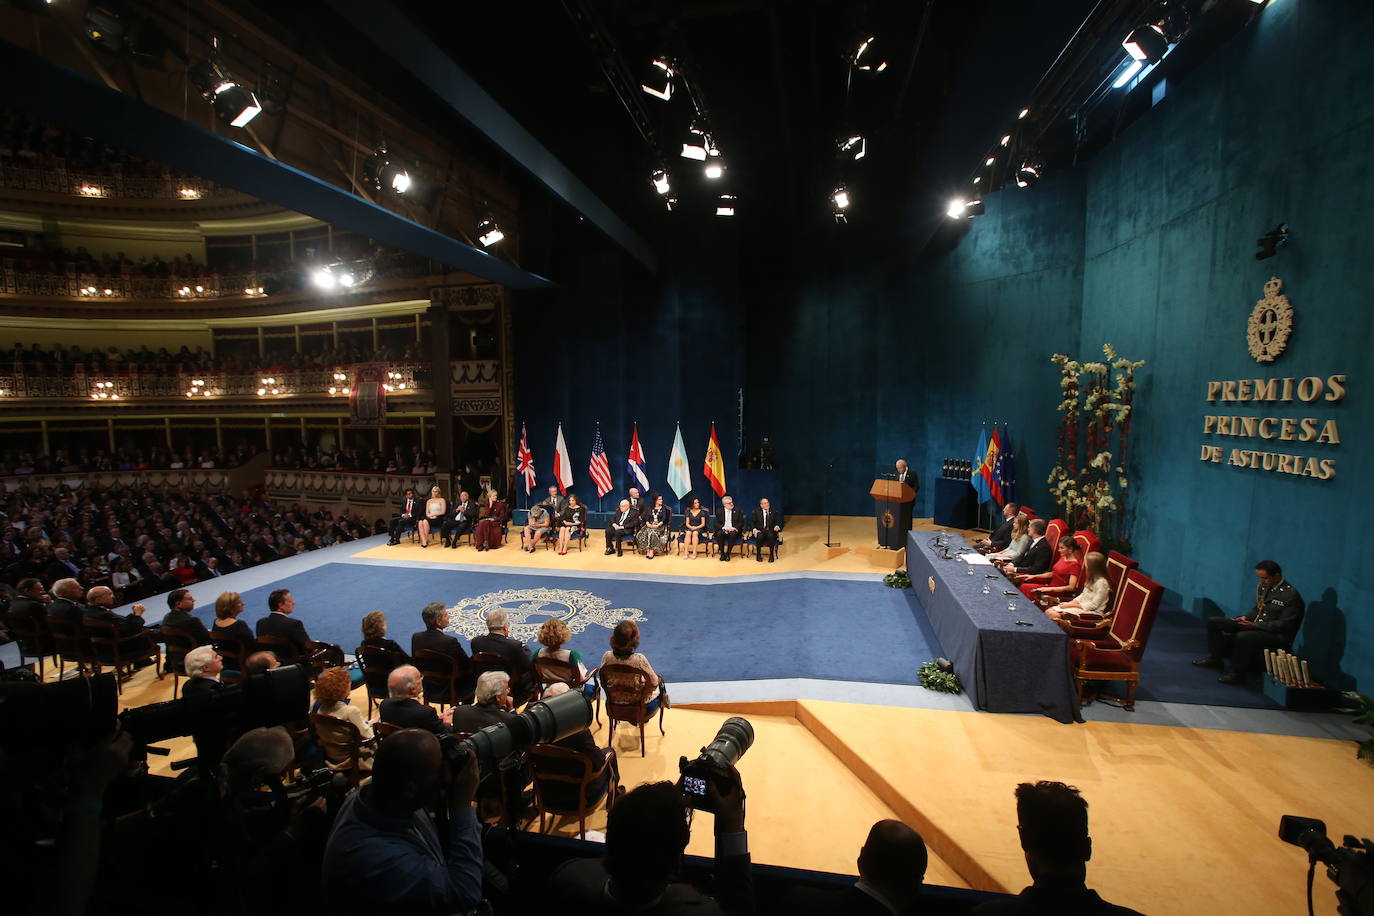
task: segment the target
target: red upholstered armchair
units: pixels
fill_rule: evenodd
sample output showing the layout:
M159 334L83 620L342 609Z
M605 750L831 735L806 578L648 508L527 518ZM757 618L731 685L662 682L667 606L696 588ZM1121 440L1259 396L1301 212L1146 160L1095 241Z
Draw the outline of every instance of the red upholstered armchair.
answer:
M1105 612L1101 614L1085 611L1065 611L1058 622L1070 637L1090 639L1096 641L1104 640L1125 590L1121 587L1127 572L1138 568L1138 562L1114 550L1108 553L1106 574L1111 590L1112 598Z
M1156 616L1163 591L1162 586L1135 570L1127 572L1117 603L1117 609L1105 638L1100 640L1076 639L1071 642L1071 661L1080 704L1087 681L1124 681L1127 685L1127 695L1122 705L1125 710L1133 710L1135 694L1139 679L1139 666Z
M1097 535L1090 530L1083 529L1074 533L1073 536L1079 544L1083 554L1086 558L1087 553L1092 552L1100 551L1101 547L1101 542Z
M1058 543L1061 537L1068 533L1068 524L1062 519L1053 519L1047 523L1046 536L1053 556L1057 556L1057 552Z

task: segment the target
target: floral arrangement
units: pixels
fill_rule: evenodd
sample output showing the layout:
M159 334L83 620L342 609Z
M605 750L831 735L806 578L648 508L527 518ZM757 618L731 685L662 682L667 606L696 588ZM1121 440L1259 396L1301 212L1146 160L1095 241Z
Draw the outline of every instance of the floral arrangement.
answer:
M938 692L956 694L963 692L962 684L952 668L952 664L948 660L941 658L923 663L917 670L919 682L922 687Z
M1129 552L1130 545L1126 535L1126 498L1129 487L1127 451L1134 404L1136 371L1146 363L1120 358L1111 344L1103 344L1104 362L1080 362L1058 353L1050 358L1060 368L1063 399L1058 408L1061 418L1059 425L1058 462L1048 477L1051 494L1074 529L1094 529L1106 546Z
M889 587L903 589L911 586L911 581L908 573L903 570L899 570L883 577L883 584Z

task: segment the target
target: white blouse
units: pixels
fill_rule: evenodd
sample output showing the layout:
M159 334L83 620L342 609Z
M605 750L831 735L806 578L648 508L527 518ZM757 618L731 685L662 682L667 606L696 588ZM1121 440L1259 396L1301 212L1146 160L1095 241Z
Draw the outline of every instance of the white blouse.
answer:
M1105 614L1107 611L1111 596L1111 588L1108 579L1104 576L1085 586L1076 600L1080 610Z

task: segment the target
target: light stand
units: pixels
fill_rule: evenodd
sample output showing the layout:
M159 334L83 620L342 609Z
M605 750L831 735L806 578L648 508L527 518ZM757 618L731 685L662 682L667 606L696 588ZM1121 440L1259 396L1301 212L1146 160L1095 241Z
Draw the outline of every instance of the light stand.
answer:
M833 479L833 475L836 459L832 458L828 463L825 493L825 508L827 516L827 532L825 542L826 548L832 548L840 546L838 543L832 541L831 526L830 499L830 495Z

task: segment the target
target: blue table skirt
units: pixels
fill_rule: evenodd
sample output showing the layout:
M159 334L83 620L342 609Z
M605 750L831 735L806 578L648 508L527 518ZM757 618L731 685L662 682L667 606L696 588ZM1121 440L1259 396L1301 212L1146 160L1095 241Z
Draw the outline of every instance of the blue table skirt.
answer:
M970 529L978 525L978 504L976 491L968 480L962 479L940 477L935 479L933 493L933 519L936 526Z
M907 541L907 565L913 589L955 670L977 709L993 712L1042 713L1061 722L1081 721L1070 669L1067 635L992 566L974 566L974 575L968 576L969 565L956 559L943 559L933 546L931 532L911 532ZM993 587L990 595L980 593L985 581ZM952 545L965 546L961 538L951 537ZM1016 590L1014 598L1003 594L1008 590ZM1008 610L1008 601L1015 603L1015 610Z

